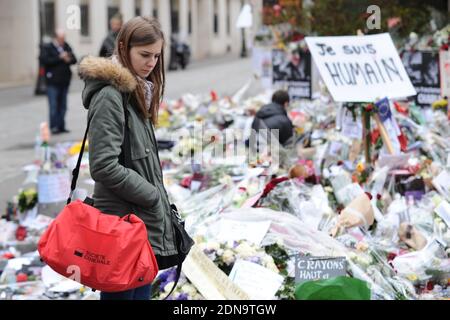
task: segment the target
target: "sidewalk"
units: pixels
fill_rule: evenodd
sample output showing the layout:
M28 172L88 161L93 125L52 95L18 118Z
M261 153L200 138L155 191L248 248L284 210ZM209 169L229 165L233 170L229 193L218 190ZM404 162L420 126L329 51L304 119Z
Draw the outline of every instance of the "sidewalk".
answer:
M35 81L33 81L33 84L21 85L17 85L11 84L11 86L6 85L0 86L0 107L9 106L27 103L38 98L42 97L46 99L46 95L34 95ZM221 64L241 59L234 54L229 53L225 55L217 57L212 57L196 61L192 61L185 70L166 71L166 75L174 75L180 73L184 73L190 70L204 68L210 66ZM83 81L79 79L78 75L74 72L69 90L69 93L81 92L84 86Z
M47 121L48 115L48 104L46 95L34 96L34 86L23 86L6 90L0 90L0 125L2 129L0 133L0 151L2 155L0 159L0 210L4 212L7 200L17 193L25 178L22 167L32 162L34 155L34 145L35 137L39 132L39 124L43 121ZM236 93L252 76L252 67L250 58L243 59L230 55L208 59L190 64L187 69L167 72L167 83L165 99L179 99L184 93L207 94L214 89L220 96ZM82 81L74 77L68 97L68 110L66 120L71 133L52 137L51 141L52 145L59 142L80 141L84 133L86 122L86 111L82 105L81 98L81 91L84 85ZM257 82L249 91L250 95L258 93L260 89Z

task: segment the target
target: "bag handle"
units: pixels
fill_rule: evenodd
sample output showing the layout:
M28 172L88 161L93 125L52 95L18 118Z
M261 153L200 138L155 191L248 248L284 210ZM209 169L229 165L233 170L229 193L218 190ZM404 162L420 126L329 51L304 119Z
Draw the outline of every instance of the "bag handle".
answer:
M126 167L131 168L131 153L129 132L128 123L128 115L126 106L127 98L127 94L122 94L124 112L125 118L124 141L121 147L122 151L119 157L119 163ZM82 159L84 151L88 133L91 120L92 119L88 119L87 125L84 136L81 148L76 165L72 172L72 176L71 189L69 196L67 200L67 205L71 202L78 178Z
M179 281L181 273L182 267L182 263L178 263L176 270L176 276L174 282L174 283L171 290L163 300L167 300L171 294L172 294L176 287Z

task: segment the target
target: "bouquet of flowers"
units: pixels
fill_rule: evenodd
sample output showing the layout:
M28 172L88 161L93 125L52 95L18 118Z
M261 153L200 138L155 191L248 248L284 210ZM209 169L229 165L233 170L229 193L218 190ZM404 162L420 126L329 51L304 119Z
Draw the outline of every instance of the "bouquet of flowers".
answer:
M161 300L165 298L169 293L172 289L174 282L176 278L176 267L161 271L155 280L152 285L152 300ZM203 296L199 292L182 273L175 289L171 295L167 300L204 300Z

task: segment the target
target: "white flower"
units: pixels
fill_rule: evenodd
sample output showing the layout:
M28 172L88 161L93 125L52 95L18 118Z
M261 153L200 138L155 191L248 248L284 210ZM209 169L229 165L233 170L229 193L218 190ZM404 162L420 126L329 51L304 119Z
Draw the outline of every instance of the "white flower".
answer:
M206 245L206 249L208 250L212 250L217 251L219 248L220 250L220 244L218 242L212 241L208 241Z
M165 287L164 288L164 292L169 293L171 290L174 284L174 281L170 281L172 282L167 283Z
M222 257L222 261L226 264L229 265L235 261L235 257L233 251L226 249L223 253Z
M250 246L247 242L244 242L237 246L236 248L236 253L243 258L245 258L253 256L256 254L256 250Z
M224 250L220 248L221 249L218 249L216 253L217 253L217 256L222 256L224 252Z
M181 287L181 291L189 295L190 296L196 295L197 291L192 285L189 284L185 284Z
M284 245L284 240L282 238L278 238L276 241L276 244L281 247L285 246Z
M228 175L226 175L224 176L219 179L219 183L227 185L232 185L233 183L232 178Z
M202 242L198 244L199 249L202 251L204 251L206 248L206 243L204 242Z
M264 255L261 259L262 264L267 268L278 273L279 271L272 257L268 255Z

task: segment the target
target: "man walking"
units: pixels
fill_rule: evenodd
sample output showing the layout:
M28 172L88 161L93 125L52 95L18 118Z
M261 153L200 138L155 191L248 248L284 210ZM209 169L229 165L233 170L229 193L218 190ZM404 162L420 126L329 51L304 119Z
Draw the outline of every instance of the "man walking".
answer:
M72 74L70 65L75 64L77 60L70 47L65 41L65 35L64 30L58 28L55 32L54 40L50 43L43 45L39 58L40 62L44 66L47 85L47 94L49 102L49 107L50 129L53 134L64 133L69 132L65 124L65 116L67 108L67 96Z

